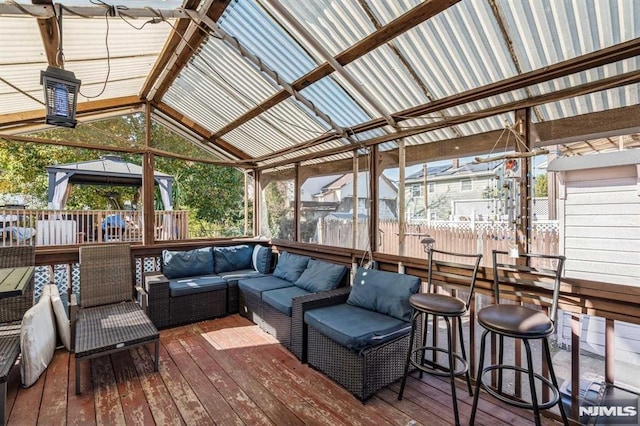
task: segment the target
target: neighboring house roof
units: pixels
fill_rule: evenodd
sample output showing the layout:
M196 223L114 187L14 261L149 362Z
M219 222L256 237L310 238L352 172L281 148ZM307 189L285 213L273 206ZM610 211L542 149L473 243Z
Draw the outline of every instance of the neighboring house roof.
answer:
M501 160L487 163L469 163L456 168L451 165L438 166L431 168L428 167L427 174L428 181L432 181L448 179L461 178L477 176L481 176L489 174L493 174L502 166L503 162ZM406 178L406 182L412 183L416 181L420 181L424 178L422 169Z
M341 191L341 198L347 198L353 196L353 189L352 185L353 181L353 173L348 173L343 175L342 175L323 187L319 193L313 194L313 198L317 199L325 197L332 192ZM397 188L392 181L382 174L381 177L382 182L379 188L379 199L397 199ZM358 190L359 198L366 198L369 191L369 177L368 172L360 172L358 175Z

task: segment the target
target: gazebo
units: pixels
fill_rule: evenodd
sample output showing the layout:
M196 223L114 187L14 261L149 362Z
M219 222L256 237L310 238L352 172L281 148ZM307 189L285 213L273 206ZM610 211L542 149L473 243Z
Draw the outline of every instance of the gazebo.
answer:
M63 209L74 184L125 186L142 187L142 167L138 165L124 161L121 156L106 155L96 160L47 166L47 171L49 180L48 193L49 207L53 209ZM172 196L173 176L154 170L154 183L158 185L165 210L173 210Z

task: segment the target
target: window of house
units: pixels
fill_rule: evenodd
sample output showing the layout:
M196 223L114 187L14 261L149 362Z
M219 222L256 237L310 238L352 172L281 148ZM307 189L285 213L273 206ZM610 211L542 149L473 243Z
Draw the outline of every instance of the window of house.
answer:
M430 212L429 217L431 218L429 219L433 221L437 220L437 213L435 212Z
M430 193L434 193L435 191L435 183L430 182L429 184L428 182L428 192Z
M471 191L473 188L472 180L469 178L465 178L460 180L460 190L463 191Z
M412 197L421 197L422 195L422 185L418 184L415 184L411 185L411 193Z

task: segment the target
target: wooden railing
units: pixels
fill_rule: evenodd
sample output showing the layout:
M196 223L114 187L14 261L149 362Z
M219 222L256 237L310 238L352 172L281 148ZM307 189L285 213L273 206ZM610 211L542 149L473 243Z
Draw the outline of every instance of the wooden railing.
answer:
M603 378L607 383L628 384L638 387L636 374L616 374L618 352L615 342L620 339L615 330L624 326L640 327L640 288L636 287L573 279L564 279L561 290L560 303L562 314L570 324L570 345L562 347L553 345L553 363L560 382L568 381L573 389L580 389L580 380L585 373L593 373ZM78 247L44 247L36 249L36 261L39 266L36 279L44 283L49 282L51 271L55 270L55 281L63 291L76 291L78 278L77 272ZM469 314L463 318L463 332L469 355L472 375L476 374L479 350L479 339L482 329L476 322L475 315L482 306L491 302L492 269L484 266L479 273L476 290ZM350 249L278 240L273 242L276 250L280 252L284 250L350 266L359 264L371 258L366 252ZM136 278L139 284L144 271L159 270L159 260L163 249L183 250L210 245L233 244L238 242L229 239L217 240L157 243L152 246L134 245L132 250L136 259ZM423 257L407 257L373 252L372 258L381 270L396 271L400 270L427 280L427 260ZM603 357L595 358L589 353L581 350L581 326L595 316L602 318L605 324ZM516 344L506 345L506 360L516 360L520 358L522 348ZM571 418L578 419L579 395L574 390L571 394ZM438 290L463 296L465 288L445 283ZM518 385L514 379L510 379L516 396L527 397L527 386L523 384ZM539 349L536 363L542 372L548 371ZM491 354L489 359L495 358L497 352L495 346L490 345ZM444 346L445 339L436 337L436 345ZM430 335L439 336L443 331L436 328L437 332ZM545 415L553 415L545 410Z
M0 243L5 246L28 245L46 246L53 245L71 245L121 241L134 242L141 242L143 233L142 212L130 210L41 210L19 209L5 209L0 211ZM188 227L188 211L182 210L174 211L155 211L154 235L156 240L184 240L189 238Z

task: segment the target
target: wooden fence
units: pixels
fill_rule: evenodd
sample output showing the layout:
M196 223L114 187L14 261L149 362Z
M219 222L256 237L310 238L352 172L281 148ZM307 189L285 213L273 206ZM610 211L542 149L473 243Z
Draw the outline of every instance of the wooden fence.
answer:
M376 251L387 254L400 255L419 258L425 257L424 249L420 242L427 234L436 240L434 247L440 250L461 253L474 254L479 253L483 254L482 266L490 266L492 261L492 250L506 250L517 241L515 230L509 229L500 223L480 225L473 229L467 226L455 226L445 227L440 224L436 225L422 224L407 224L405 228L405 238L404 251L400 254L399 235L399 225L397 221L389 220L383 220L378 223L378 231L379 245ZM351 248L352 242L352 221L332 220L318 220L318 243L324 245ZM548 226L538 228L534 227L530 252L540 254L558 254L558 229ZM368 243L368 222L361 219L358 223L358 249L366 250Z
M33 244L40 246L59 245L69 245L118 241L141 242L143 231L142 211L125 210L39 210L17 209L1 209L0 214L0 244L4 246L26 245ZM154 229L156 240L179 240L188 239L188 211L182 210L174 211L156 211Z

